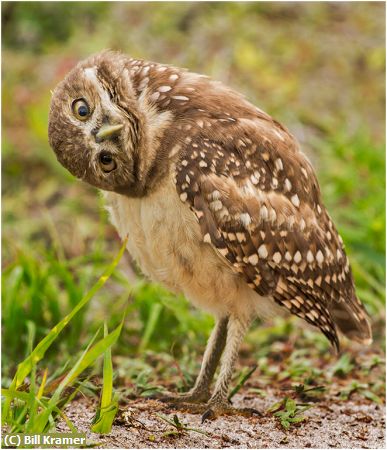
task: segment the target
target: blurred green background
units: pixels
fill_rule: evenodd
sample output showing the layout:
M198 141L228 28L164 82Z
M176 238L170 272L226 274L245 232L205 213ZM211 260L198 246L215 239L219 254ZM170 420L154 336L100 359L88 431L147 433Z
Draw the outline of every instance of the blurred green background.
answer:
M325 202L343 237L353 268L359 295L372 315L378 340L377 324L384 318L385 241L385 7L383 3L352 2L286 3L228 3L22 2L2 2L2 185L3 191L2 232L3 300L2 304L3 380L6 385L18 362L25 357L32 342L36 342L75 305L117 253L120 242L104 211L102 201L95 189L76 180L59 165L47 142L47 123L51 90L80 59L106 48L118 49L135 57L182 66L223 81L246 95L251 101L286 125L298 139L315 166ZM106 318L111 329L117 324L129 299L130 308L119 344L114 349L116 366L124 368L125 376L130 377L131 370L140 370L144 381L155 364L141 361L142 354L159 354L167 361L178 358L182 367L187 367L186 383L191 383L213 320L160 288L141 279L127 254L112 279L69 326L47 356L45 364L60 367L69 362ZM253 330L247 339L252 352L261 347L264 335ZM137 355L128 365L125 358Z

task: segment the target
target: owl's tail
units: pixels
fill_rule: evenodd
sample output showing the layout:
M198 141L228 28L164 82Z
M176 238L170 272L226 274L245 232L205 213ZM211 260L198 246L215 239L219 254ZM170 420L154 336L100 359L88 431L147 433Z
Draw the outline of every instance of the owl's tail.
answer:
M365 345L370 345L372 342L372 331L369 319L364 307L357 298L355 293L350 301L342 299L340 301L334 300L329 309L333 320L343 334L350 339Z

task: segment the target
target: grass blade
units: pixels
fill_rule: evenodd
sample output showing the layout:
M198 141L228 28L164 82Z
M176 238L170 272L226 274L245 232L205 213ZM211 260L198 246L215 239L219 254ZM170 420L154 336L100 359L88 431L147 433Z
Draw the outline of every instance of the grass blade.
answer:
M32 368L32 363L36 363L42 359L45 353L52 343L63 329L71 320L75 315L94 295L106 282L112 273L121 258L126 246L126 240L125 240L117 256L90 290L85 295L72 311L49 332L44 339L40 341L28 358L19 365L15 376L16 380L16 387L19 386L30 372Z
M112 396L113 382L113 370L111 354L111 346L105 352L104 356L103 375L103 386L101 402L101 409L109 405L111 401ZM105 322L104 329L104 336L106 337L108 334L108 328Z
M92 341L88 346L71 371L67 375L63 381L60 384L54 394L49 401L47 409L37 417L35 432L40 433L44 431L50 416L53 410L56 406L65 387L70 386L83 371L93 363L96 359L116 342L121 332L123 325L126 312L121 322L114 331L107 335L90 348ZM93 339L94 342L97 333Z
M32 370L33 365L38 363L44 356L47 350L59 335L63 329L77 313L94 295L106 282L111 275L121 258L125 250L127 239L125 239L117 255L110 265L106 269L103 274L89 291L84 296L71 312L66 317L50 330L50 331L37 345L28 357L22 362L18 366L17 370L10 387L10 390L16 390ZM11 399L7 398L3 408L3 421L8 417Z
M139 345L138 352L141 353L145 350L149 343L150 339L154 332L156 328L160 315L164 306L159 303L154 303L151 308L150 315L145 328L141 341Z
M56 389L54 393L48 402L47 406L36 418L34 429L29 432L41 433L44 431L51 415L51 414L59 401L62 393L66 386L71 384L67 382L72 376L76 372L95 339L98 335L100 330L99 328L81 356L76 362L74 366L70 371L60 383Z
M251 376L256 370L258 366L256 365L255 365L246 373L240 376L240 378L236 386L233 388L228 397L228 399L230 402L234 395L238 393L245 383Z
M103 383L101 399L101 405L97 412L91 428L92 431L101 434L109 433L111 430L112 424L118 410L118 402L115 400L112 401L113 389L113 368L111 354L111 346L105 352L104 356L103 375ZM105 336L109 333L105 322L104 329L104 334Z

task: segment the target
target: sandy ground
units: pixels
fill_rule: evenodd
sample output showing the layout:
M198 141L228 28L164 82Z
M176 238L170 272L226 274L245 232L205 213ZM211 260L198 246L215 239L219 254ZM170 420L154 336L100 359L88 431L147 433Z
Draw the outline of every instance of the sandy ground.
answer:
M249 406L263 412L262 416L248 418L236 416L219 418L214 421L201 424L201 416L179 411L173 411L167 406L155 400L136 399L129 406L121 410L109 435L99 435L88 431L97 405L83 398L73 403L66 413L78 428L80 432L85 432L90 443L96 444L101 448L277 448L385 448L385 411L384 407L357 397L344 402L331 398L325 399L303 414L308 419L287 431L282 428L276 418L265 412L269 406L282 397L269 390L265 398L236 395L233 402L235 406ZM157 414L160 414L171 419L176 412L182 424L195 429L178 432ZM57 431L67 431L65 424L60 423Z
M120 408L109 436L90 433L90 425L98 406L98 398L79 397L66 408L66 414L80 432L86 433L90 444L103 448L385 448L385 357L380 335L372 346L364 348L353 343L345 343L345 350L341 356L333 357L331 353L316 346L311 341L305 342L295 329L287 341L277 342L269 346L266 364L251 374L239 391L233 398L233 406L255 408L260 414L249 418L240 416L225 416L201 424L201 414L192 414L186 411L173 409L171 405L142 397L139 393L130 389L134 380L123 377L116 378L116 386L126 387L131 394L120 396ZM306 419L298 423L292 423L289 429L285 429L269 409L286 398L292 399L299 406L307 404L310 408L300 414ZM158 367L167 364L164 360L157 361L145 359L153 366L154 377L151 382L156 386L162 386L168 392L175 392L180 375L178 371L158 373ZM255 360L250 349L246 343L242 349L236 371L241 373L242 368L254 367ZM174 414L182 426L177 427L173 425ZM58 424L58 430L67 431L64 422ZM345 363L346 354L349 358Z

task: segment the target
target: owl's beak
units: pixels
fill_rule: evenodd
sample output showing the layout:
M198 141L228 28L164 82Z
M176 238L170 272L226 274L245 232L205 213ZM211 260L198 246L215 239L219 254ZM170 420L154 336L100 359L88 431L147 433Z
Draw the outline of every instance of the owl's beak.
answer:
M100 142L110 136L113 135L122 129L124 125L122 124L111 125L109 124L104 124L106 125L102 125L102 126L96 134L95 136L98 141Z

